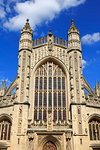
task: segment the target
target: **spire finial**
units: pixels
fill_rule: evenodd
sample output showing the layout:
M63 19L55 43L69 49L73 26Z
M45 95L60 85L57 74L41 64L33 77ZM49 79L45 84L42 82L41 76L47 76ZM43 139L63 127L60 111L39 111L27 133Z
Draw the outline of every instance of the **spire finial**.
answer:
M53 31L51 30L50 28L49 32Z
M52 31L50 28L48 35L51 36L53 35L51 31Z
M29 19L27 18L26 22L29 23Z
M72 19L71 22L74 23L74 19Z

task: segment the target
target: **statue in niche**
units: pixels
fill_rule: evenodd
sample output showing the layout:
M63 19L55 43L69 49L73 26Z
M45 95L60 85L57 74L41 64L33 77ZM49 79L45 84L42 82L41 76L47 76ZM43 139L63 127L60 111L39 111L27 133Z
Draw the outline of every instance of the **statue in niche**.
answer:
M48 114L48 130L52 130L52 113L50 111Z
M49 113L48 116L48 125L51 125L52 123L52 116L51 115L53 114Z
M48 42L48 50L51 51L52 51L52 46L53 48L51 38Z
M71 139L70 138L66 138L66 150L71 150Z
M34 137L31 135L29 135L29 150L34 150Z

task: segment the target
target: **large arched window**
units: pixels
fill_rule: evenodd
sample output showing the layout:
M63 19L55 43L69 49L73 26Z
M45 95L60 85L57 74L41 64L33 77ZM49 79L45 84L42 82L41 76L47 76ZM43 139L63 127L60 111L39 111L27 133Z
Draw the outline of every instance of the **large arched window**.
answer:
M94 118L90 120L89 123L89 130L90 140L100 140L100 119L99 119Z
M43 120L45 121L48 119L46 118L48 115L48 110L50 110L51 108L53 119L54 121L65 120L66 120L67 115L67 108L66 91L66 77L64 72L62 68L58 65L51 61L49 61L42 65L38 68L37 69L35 73L35 79L34 102L34 119L35 121L39 120Z
M1 120L0 121L0 140L10 140L11 128L11 122L7 119L3 119Z

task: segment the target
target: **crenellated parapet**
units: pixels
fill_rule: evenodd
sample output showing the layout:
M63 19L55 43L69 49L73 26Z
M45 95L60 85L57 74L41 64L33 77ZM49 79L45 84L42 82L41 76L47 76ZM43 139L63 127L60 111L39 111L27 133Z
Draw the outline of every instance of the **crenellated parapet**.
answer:
M33 47L36 46L42 46L42 44L47 44L49 42L47 40L48 36L46 36L43 38L41 37L36 40L37 39L33 39ZM64 42L63 38L58 38L55 36L53 36L53 43L56 44L57 44L63 47L63 46L66 47L68 46L68 41L66 39Z

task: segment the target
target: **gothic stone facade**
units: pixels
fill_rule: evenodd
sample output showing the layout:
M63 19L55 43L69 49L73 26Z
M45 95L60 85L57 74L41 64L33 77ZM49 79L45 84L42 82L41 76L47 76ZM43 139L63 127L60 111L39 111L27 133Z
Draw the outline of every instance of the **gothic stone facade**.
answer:
M28 18L25 25L21 31L20 42L19 40L18 71L17 76L8 89L5 88L5 82L3 82L1 87L0 94L0 150L66 150L100 150L100 85L96 83L95 93L91 88L83 76L82 71L82 57L81 42L80 38L79 31L75 26L73 20L70 27L68 31L68 40L63 41L63 39L59 38L58 39L52 34L51 29L46 37L37 39L39 40L32 40L33 32L29 24ZM16 92L13 94L10 93L16 88ZM83 93L85 88L89 94Z

